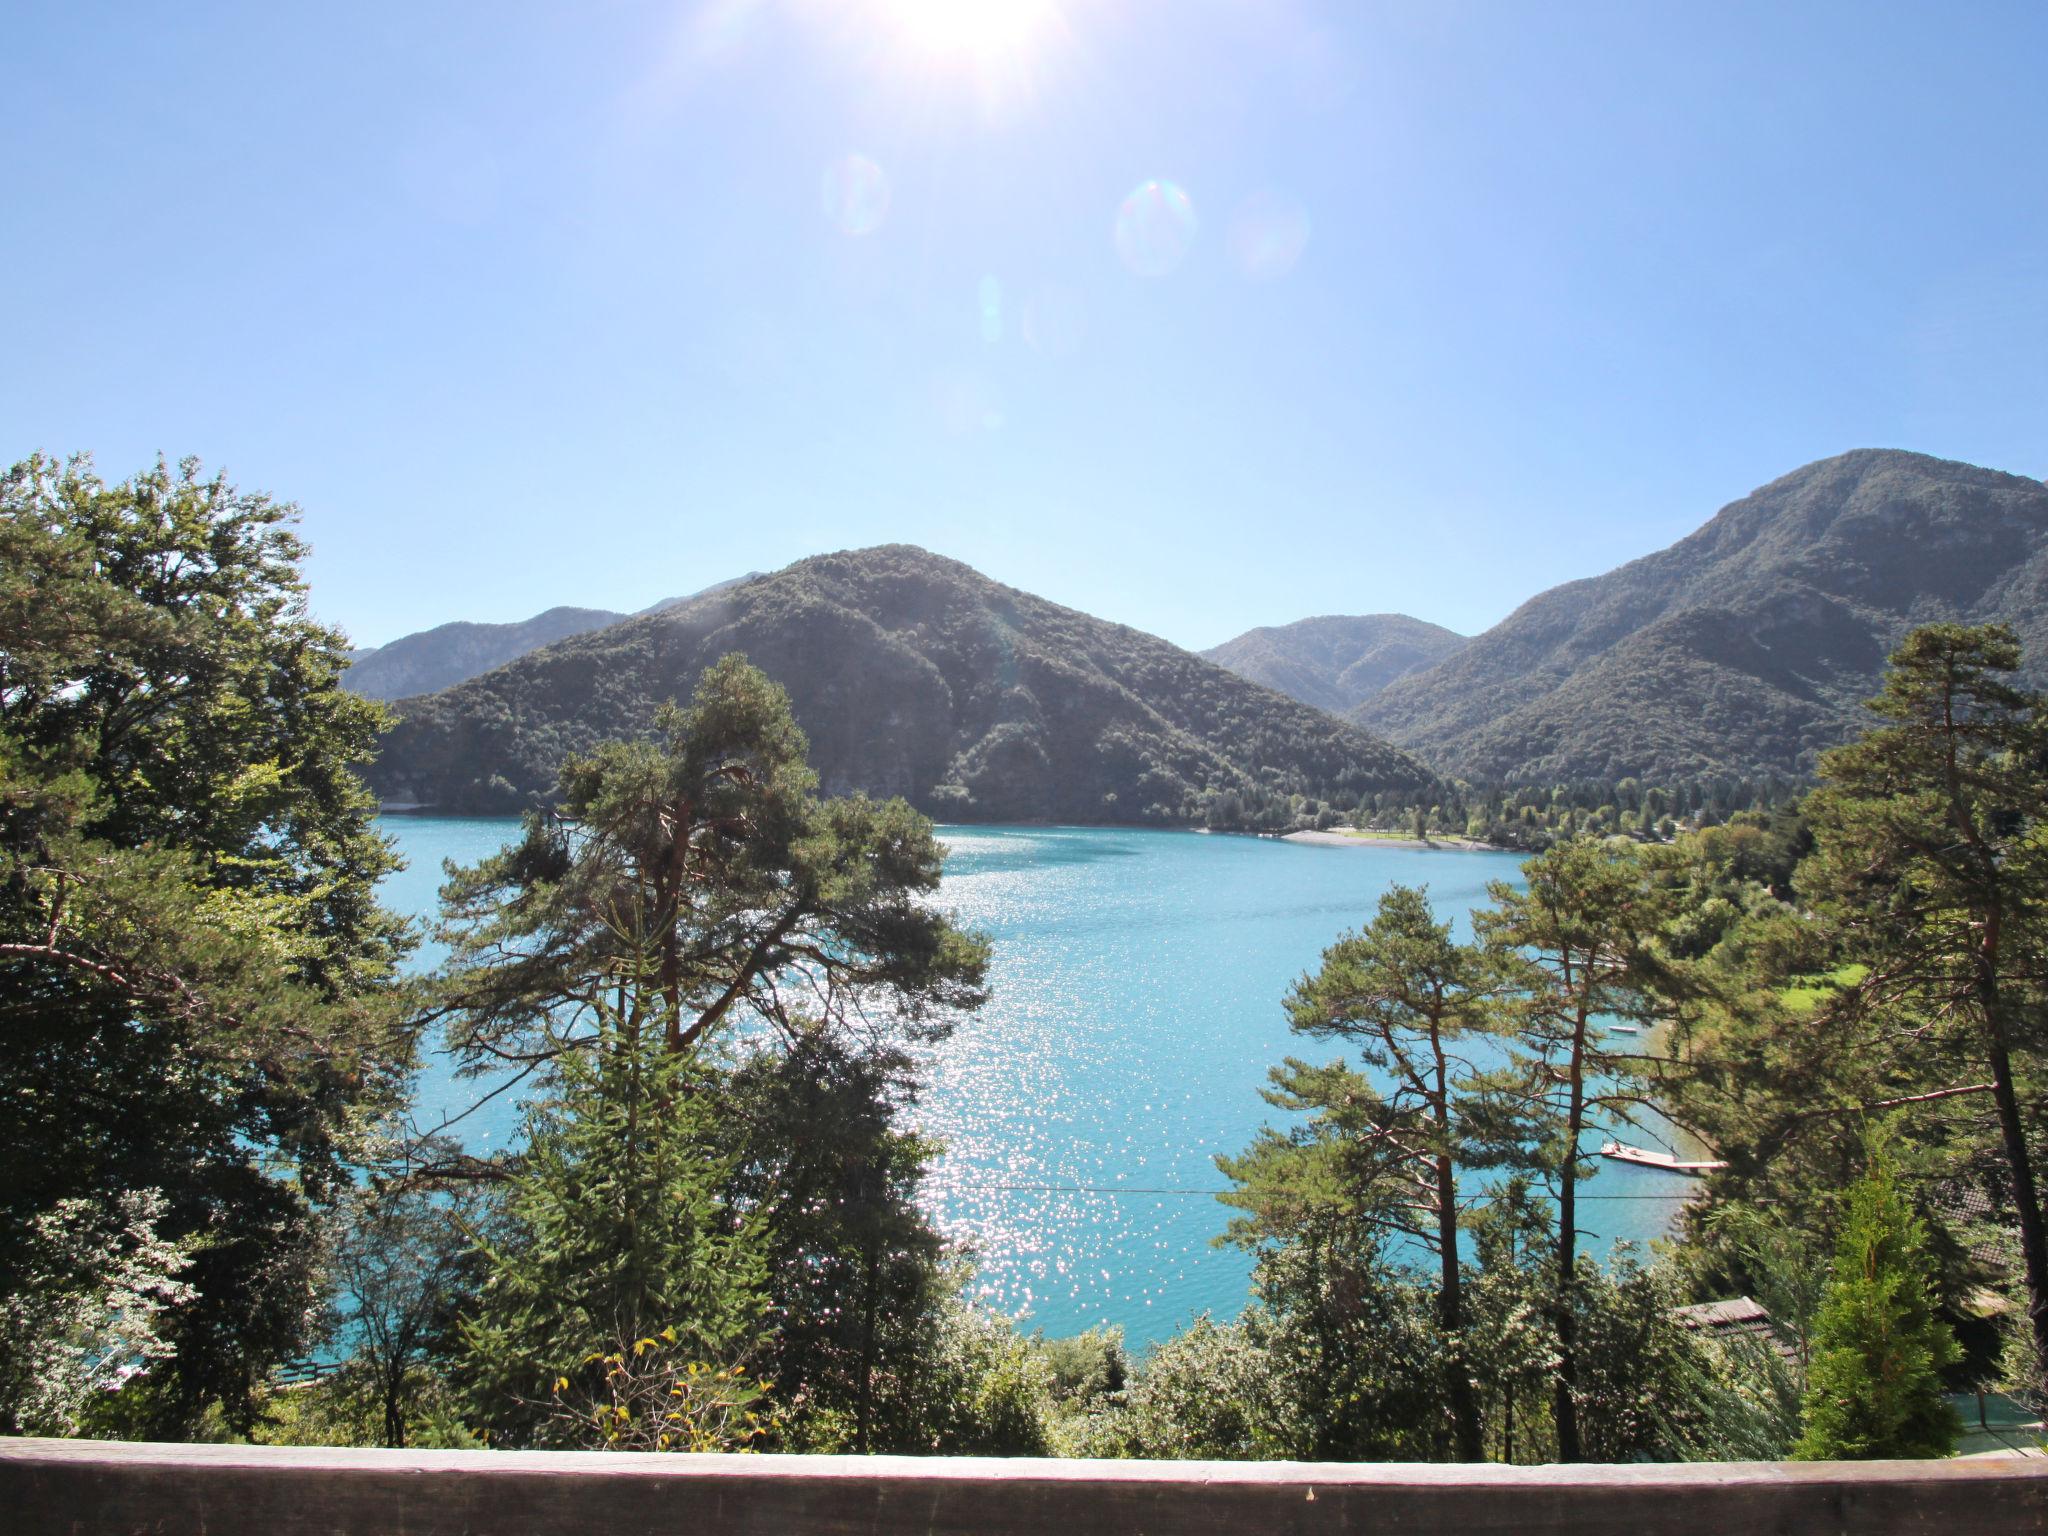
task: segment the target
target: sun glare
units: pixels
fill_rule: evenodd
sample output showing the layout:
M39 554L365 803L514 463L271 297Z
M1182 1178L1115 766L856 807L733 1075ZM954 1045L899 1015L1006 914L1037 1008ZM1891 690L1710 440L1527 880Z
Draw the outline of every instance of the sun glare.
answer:
M1058 20L1058 0L880 0L880 9L905 43L917 51L938 58L966 59L983 64L1012 61L1028 51Z

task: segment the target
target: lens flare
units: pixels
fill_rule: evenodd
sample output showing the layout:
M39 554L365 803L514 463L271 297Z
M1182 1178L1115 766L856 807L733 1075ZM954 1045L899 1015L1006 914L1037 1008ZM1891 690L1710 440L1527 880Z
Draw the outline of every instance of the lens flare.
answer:
M1154 179L1142 183L1124 199L1117 213L1113 238L1120 258L1129 270L1142 277L1162 277L1174 271L1185 258L1196 234L1196 217L1190 197L1180 186L1170 180Z
M1286 275L1297 264L1309 241L1312 227L1306 210L1299 201L1282 192L1268 189L1253 194L1240 204L1233 216L1227 241L1232 261L1247 277L1263 282Z
M828 166L821 181L820 206L826 222L846 236L858 238L873 234L884 222L890 205L890 186L886 174L876 162L861 153L849 153Z

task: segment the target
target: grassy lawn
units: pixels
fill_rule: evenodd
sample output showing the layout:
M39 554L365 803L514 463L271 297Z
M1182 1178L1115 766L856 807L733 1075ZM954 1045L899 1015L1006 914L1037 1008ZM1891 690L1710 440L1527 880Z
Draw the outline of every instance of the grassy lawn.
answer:
M1857 985L1867 973L1867 966L1851 963L1826 974L1802 979L1800 984L1780 990L1779 998L1788 1010L1796 1014L1812 1013L1821 1002L1839 988Z

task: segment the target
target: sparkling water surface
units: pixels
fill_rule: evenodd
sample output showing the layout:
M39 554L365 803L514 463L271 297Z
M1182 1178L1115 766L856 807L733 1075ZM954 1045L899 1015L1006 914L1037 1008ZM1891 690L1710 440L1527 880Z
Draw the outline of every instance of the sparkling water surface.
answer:
M950 856L940 898L962 923L993 938L992 1001L930 1052L915 1122L947 1147L927 1186L930 1206L949 1234L975 1245L979 1294L1028 1325L1058 1335L1101 1323L1121 1324L1133 1346L1161 1338L1205 1309L1232 1317L1246 1300L1249 1259L1213 1243L1230 1214L1211 1194L1224 1185L1212 1158L1241 1150L1275 1112L1258 1096L1269 1068L1290 1053L1321 1061L1338 1054L1334 1045L1291 1036L1280 1003L1288 987L1341 931L1360 925L1390 883L1425 884L1439 911L1463 920L1490 880L1518 878L1514 855L1372 846L1332 847L1185 832L1089 828L942 827ZM387 881L385 899L408 914L431 913L443 858L473 863L517 834L515 821L401 816L382 821L410 866ZM1684 1178L1654 1169L1604 1162L1580 1193L1589 1249L1663 1234L1686 1189ZM516 1134L519 1112L511 1094L480 1102L489 1085L455 1079L439 1059L422 1075L417 1114L425 1126L476 1105L453 1129L473 1151L500 1149ZM439 960L429 945L414 963Z

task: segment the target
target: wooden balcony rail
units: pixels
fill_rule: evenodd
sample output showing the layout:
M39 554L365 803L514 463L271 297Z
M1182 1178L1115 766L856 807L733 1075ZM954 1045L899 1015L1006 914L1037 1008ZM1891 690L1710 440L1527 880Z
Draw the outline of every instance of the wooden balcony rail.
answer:
M337 1536L641 1536L842 1536L1190 1536L1341 1532L1460 1536L1751 1536L1755 1533L1891 1533L1939 1536L2048 1533L2048 1461L2032 1459L1816 1464L1755 1463L1546 1467L660 1455L349 1450L0 1439L0 1529L18 1536L83 1532L164 1536Z

